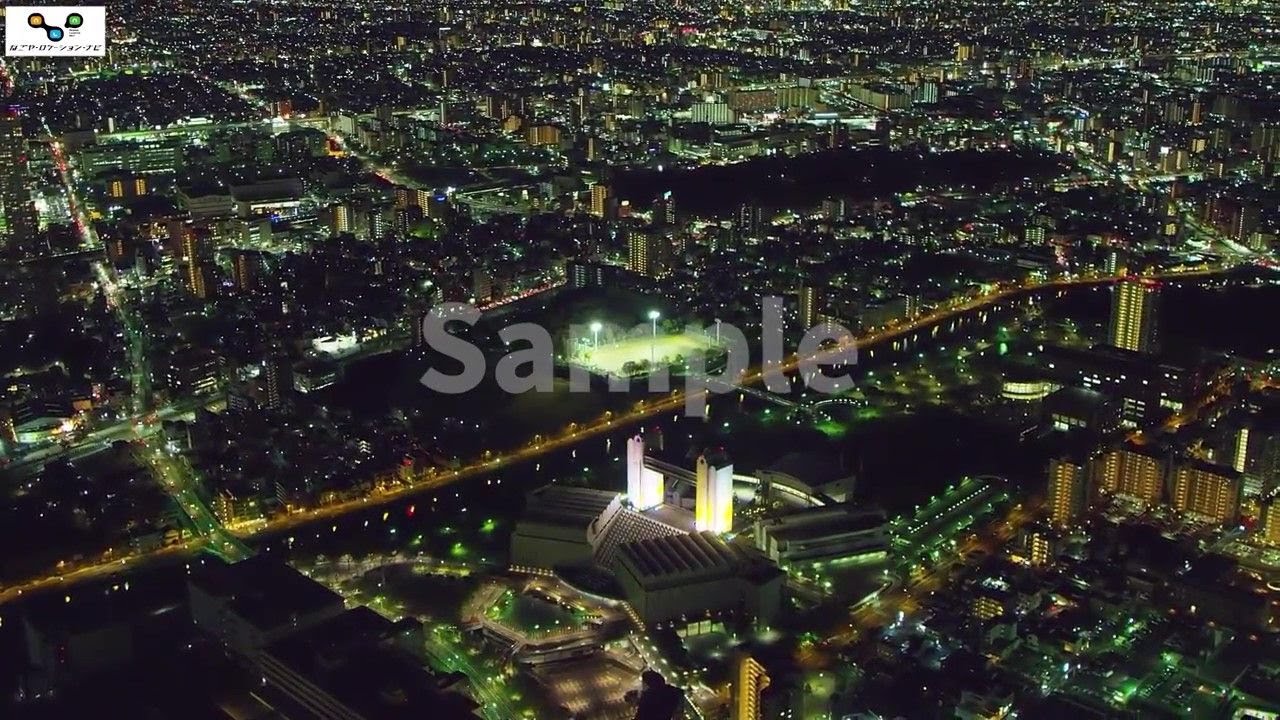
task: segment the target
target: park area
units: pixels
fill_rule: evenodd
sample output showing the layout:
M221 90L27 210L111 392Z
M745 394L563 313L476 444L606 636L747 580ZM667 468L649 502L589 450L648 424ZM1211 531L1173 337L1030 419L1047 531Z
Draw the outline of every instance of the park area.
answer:
M574 362L599 373L625 377L649 372L652 368L651 361L658 366L679 365L681 370L691 355L705 352L713 346L708 340L695 335L683 334L669 334L656 337L648 336L621 339L594 347L586 343L578 349Z

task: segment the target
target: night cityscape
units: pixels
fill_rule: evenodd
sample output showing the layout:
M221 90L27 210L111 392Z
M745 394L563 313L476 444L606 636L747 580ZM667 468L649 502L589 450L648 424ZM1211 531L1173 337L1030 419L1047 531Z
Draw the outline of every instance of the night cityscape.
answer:
M0 111L0 718L183 720L1036 720L1100 718L1280 720L1280 322L1280 78L1280 0L770 0L763 2L285 0L120 0L105 7L4 7Z

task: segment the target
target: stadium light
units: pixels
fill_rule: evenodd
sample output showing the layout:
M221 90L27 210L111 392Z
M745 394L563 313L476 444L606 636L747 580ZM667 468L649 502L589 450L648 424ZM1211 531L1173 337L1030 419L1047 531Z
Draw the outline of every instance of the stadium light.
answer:
M651 320L652 326L651 353L651 365L656 364L656 323L661 314L656 310L650 310L647 317Z

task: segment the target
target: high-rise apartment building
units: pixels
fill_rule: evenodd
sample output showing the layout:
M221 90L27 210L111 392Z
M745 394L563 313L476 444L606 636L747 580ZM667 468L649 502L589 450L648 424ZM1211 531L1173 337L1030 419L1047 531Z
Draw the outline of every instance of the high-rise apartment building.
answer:
M211 293L209 273L212 265L210 261L210 238L206 229L186 226L182 228L181 245L181 256L183 263L184 279L187 292L200 299L207 299Z
M1190 460L1179 465L1173 472L1171 499L1171 504L1178 511L1199 516L1223 524L1235 522L1239 514L1242 481L1240 473L1229 467L1215 465L1197 460Z
M1144 446L1130 444L1112 450L1104 454L1098 462L1097 475L1097 485L1103 493L1128 497L1148 505L1157 505L1163 500L1166 471L1166 463L1163 453L1157 449Z
M665 191L654 203L652 214L652 220L654 224L664 227L671 227L675 225L677 220L676 205L673 195L671 191Z
M1070 457L1061 457L1050 460L1048 472L1048 506L1050 522L1057 527L1064 528L1074 526L1079 522L1087 508L1088 490L1088 467L1085 463Z
M293 387L292 368L287 355L280 351L273 351L264 360L262 364L262 370L264 377L263 387L266 405L269 409L280 409L292 394Z
M590 211L592 215L603 218L608 215L608 208L610 196L610 191L607 185L599 184L591 185L590 192Z
M800 287L798 291L798 313L801 326L805 331L817 326L822 308L820 290L816 285L807 284Z
M1259 520L1259 539L1262 543L1274 547L1280 547L1280 498L1270 497L1262 502Z
M667 259L664 250L665 237L658 233L651 230L638 228L631 230L628 236L628 269L637 274L652 278L659 277L664 273Z
M761 720L763 716L760 699L761 692L769 686L770 679L762 665L749 655L743 654L738 660L732 688L732 699L731 720Z
M38 225L27 182L27 148L19 114L13 110L0 113L0 221L3 225L0 229L0 245L7 247L18 246L27 247L34 240Z
M1127 278L1117 283L1114 288L1108 339L1109 344L1115 347L1136 352L1151 353L1157 349L1158 306L1160 287L1158 282L1135 278Z
M234 249L230 253L232 279L237 291L247 294L252 294L257 290L261 273L262 255L258 251L239 249Z

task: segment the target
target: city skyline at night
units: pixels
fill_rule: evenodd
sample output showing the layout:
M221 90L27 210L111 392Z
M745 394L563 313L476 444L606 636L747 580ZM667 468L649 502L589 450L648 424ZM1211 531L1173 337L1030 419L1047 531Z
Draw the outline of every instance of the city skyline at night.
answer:
M533 1L273 0L8 7L0 76L0 710L0 718L420 718L504 720L824 720L1101 717L1253 720L1280 717L1280 342L1271 314L1280 298L1280 3L1275 0L1001 0Z

